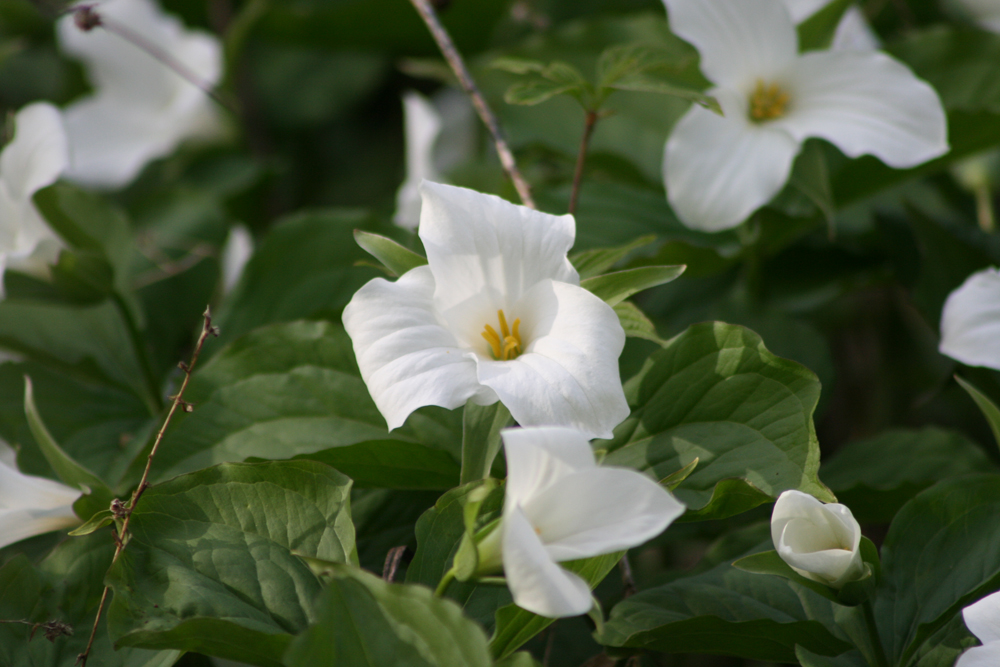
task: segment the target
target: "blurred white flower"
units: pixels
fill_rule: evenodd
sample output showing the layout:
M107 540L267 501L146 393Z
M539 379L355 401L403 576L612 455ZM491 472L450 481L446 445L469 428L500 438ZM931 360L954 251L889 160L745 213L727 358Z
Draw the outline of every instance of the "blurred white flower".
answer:
M48 276L48 265L56 261L62 243L37 211L32 199L34 193L56 181L68 164L67 142L59 112L55 107L45 103L34 103L23 108L14 118L14 135L12 141L0 153L0 296L3 295L2 275L6 268L44 277Z
M969 366L983 366L1000 370L1000 269L991 268L973 274L958 288L949 295L942 310L940 352Z
M607 438L629 412L619 376L618 361L626 336L613 309L579 285L579 276L566 257L576 235L573 216L553 216L474 191L425 181L419 232L430 264L410 270L394 282L375 278L357 292L343 313L343 322L352 340L361 373L375 402L392 430L401 425L412 411L427 404L456 409L470 400L483 406L501 400L517 422L523 425L556 424L577 427L593 437Z
M235 286L242 274L245 266L252 255L254 248L254 239L248 228L243 224L232 226L221 253L221 265L223 284L223 292L228 293Z
M971 21L983 29L991 32L1000 33L1000 1L996 0L944 0L947 8L960 17Z
M962 613L966 627L982 642L982 646L970 648L963 653L955 663L955 667L996 667L1000 662L1000 592L996 592L964 608Z
M690 227L712 232L735 227L780 191L789 175L794 159L807 137L818 137L830 141L851 158L870 153L890 166L900 168L915 166L948 151L946 118L937 93L902 64L883 53L851 50L798 52L797 31L782 0L666 0L672 31L699 49L703 74L717 86L707 92L718 99L726 115L722 117L695 104L676 124L665 147L664 172L668 198L679 218Z
M95 93L68 106L64 112L72 159L66 178L88 186L110 188L122 187L134 179L149 161L168 155L185 139L213 136L221 130L218 108L206 93L148 52L119 35L100 27L84 32L76 26L71 12L58 23L60 45L68 53L84 62ZM217 38L205 32L187 30L177 18L167 15L151 0L108 0L95 5L96 13L104 20L126 29L168 56L206 85L215 86L222 76L222 50Z
M473 153L475 142L475 119L472 107L465 93L446 87L430 99L414 91L407 92L403 97L406 150L406 179L397 193L397 207L394 220L397 225L411 230L416 228L420 219L420 183L424 180L444 183L443 175L469 158Z
M684 506L660 485L633 469L597 466L586 435L573 429L553 427L507 429L502 432L508 471L502 523L486 540L499 537L505 576L516 605L546 617L564 617L586 613L592 606L590 587L581 577L559 566L559 562L611 553L639 545L658 535L685 510Z
M856 5L852 5L844 13L836 28L830 48L834 50L877 50L880 46L880 41L860 10ZM783 0L790 14L793 21L796 25L802 23L828 4L832 0Z
M771 528L772 540L780 557L800 575L836 588L865 574L866 569L860 553L861 528L847 507L836 503L824 504L810 495L796 490L782 492L772 511Z
M83 494L79 491L52 480L22 474L17 468L13 450L4 442L0 440L0 548L4 547L29 537L78 525L82 521L73 513L72 504Z

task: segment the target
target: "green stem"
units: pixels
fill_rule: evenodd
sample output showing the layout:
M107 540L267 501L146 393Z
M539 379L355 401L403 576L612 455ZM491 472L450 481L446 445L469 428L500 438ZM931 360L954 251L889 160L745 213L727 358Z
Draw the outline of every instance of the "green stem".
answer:
M872 667L890 667L881 642L880 636L875 621L873 608L870 598L862 604L863 613L873 651L875 654L876 664Z
M442 597L450 584L454 580L456 575L454 567L453 567L444 574L437 587L434 593L434 597Z
M124 322L136 356L144 376L146 387L146 395L142 398L153 416L157 415L162 411L163 407L159 386L143 338L136 322L123 298L115 291L112 298Z

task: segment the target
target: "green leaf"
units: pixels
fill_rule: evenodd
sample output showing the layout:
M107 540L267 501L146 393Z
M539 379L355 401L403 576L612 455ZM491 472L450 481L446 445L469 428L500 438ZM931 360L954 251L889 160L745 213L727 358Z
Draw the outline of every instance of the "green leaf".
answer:
M296 554L333 562L345 562L355 557L354 532L350 517L350 480L326 465L304 461L222 465L179 477L147 489L131 518L129 546L107 574L115 595L108 612L110 633L116 645L192 651L266 667L278 667L290 639L316 620L312 602L321 589L319 580Z
M519 75L524 75L532 73L540 73L545 70L546 64L542 61L511 56L505 56L493 60L490 64L491 68Z
M613 608L598 641L607 646L677 653L708 653L763 661L794 662L796 644L823 655L835 656L849 649L849 645L834 636L819 622L810 618L807 605L824 601L807 589L797 593L784 581L776 577L763 576L739 570L726 561L700 574L680 578L667 584L644 590L622 601ZM769 539L750 553L771 546Z
M629 301L622 301L613 307L625 332L626 336L645 339L660 344L664 343L657 333L653 323L635 304Z
M838 656L833 657L816 654L809 651L801 646L795 646L795 656L802 667L870 667L861 652L855 649L846 652Z
M581 91L580 86L571 83L557 82L542 78L537 78L530 81L514 84L507 91L504 96L504 101L511 104L530 106L539 104L561 94Z
M42 587L42 582L38 572L26 556L19 553L0 568L0 619L9 620L23 619L30 620L32 612L41 595Z
M510 655L532 638L557 620L541 616L520 608L513 603L496 610L496 628L490 640L490 651L499 660ZM591 589L596 587L620 561L625 552L616 552L592 558L563 562L558 565L577 574L587 582Z
M789 181L790 185L798 190L804 195L820 210L827 222L831 227L831 231L836 208L828 169L822 148L817 141L807 141L802 150L796 158Z
M397 242L384 236L355 229L354 234L355 240L359 246L378 260L397 276L401 275L414 268L427 264L426 258L404 247Z
M981 392L970 383L955 375L956 380L974 400L988 422L998 445L1000 445L1000 408L991 399Z
M114 523L114 514L109 510L103 510L96 513L81 526L69 532L69 536L82 536L90 534L104 527Z
M696 518L720 518L744 511L795 487L828 502L835 498L818 479L819 449L812 418L821 388L814 374L803 366L769 353L759 336L745 328L717 322L693 325L650 357L641 373L627 383L627 395L634 412L616 431L605 463L649 470L658 480L700 458L700 466L675 491Z
M415 488L436 487L455 472L441 454L446 443L453 443L452 453L458 454L460 437L448 422L452 415L440 409L423 410L411 417L404 426L390 434L359 373L349 338L340 326L324 322L297 322L264 327L236 341L195 372L186 398L196 406L192 414L177 415L157 457L156 477L162 479L222 462L249 459L315 458L339 465L349 466L370 485ZM436 470L437 478L422 482L415 478L427 469ZM395 462L392 440L402 441ZM427 415L446 415L444 424ZM358 446L344 453L328 450ZM412 471L402 470L408 463L417 467ZM139 456L135 467L143 463L144 456ZM429 452L419 451L427 443Z
M608 87L618 90L664 94L696 103L721 116L724 114L717 99L698 90L689 88L642 73L633 73L620 78Z
M797 26L800 53L811 50L821 50L829 48L832 42L838 26L846 10L854 4L854 0L830 0L821 8Z
M660 484L672 491L684 481L696 468L700 460L697 457L683 468L665 477L659 481Z
M291 643L283 660L287 667L332 667L336 665L375 667L402 665L417 667L488 667L492 664L483 632L474 622L464 617L461 608L450 600L437 598L424 586L387 583L357 568L333 565L325 573L329 583L317 603L317 621Z
M656 235L645 235L623 245L610 248L597 248L576 253L569 257L570 261L578 272L581 279L593 277L604 273L634 250L650 245L656 240Z
M692 53L682 50L667 48L659 44L636 42L638 43L620 44L606 48L600 53L597 63L597 79L599 87L608 87L622 78L633 74L653 71L680 72L693 65L696 59Z
M463 484L488 477L494 461L501 448L500 430L512 424L513 420L508 409L499 401L489 406L479 406L470 401L465 407L463 414L463 430L461 483Z
M83 490L85 494L74 503L74 510L78 516L87 517L108 508L114 497L113 493L100 478L81 466L66 453L51 436L34 403L31 379L25 376L24 408L28 423L35 440L45 457L60 480L73 488Z
M908 664L910 659L935 632L946 625L965 606L1000 587L1000 561L995 557L1000 548L1000 475L979 474L955 477L941 482L919 494L898 512L891 525L882 547L882 570L885 584L875 602L875 614L883 643L892 664Z
M317 452L293 457L325 463L345 474L354 481L355 488L377 487L390 489L435 490L445 490L458 485L460 468L451 455L445 451L432 449L425 445L398 440L369 440L358 444L335 447Z
M581 281L581 286L590 291L610 305L614 306L637 292L672 281L682 274L687 267L681 266L656 266L631 269L595 276Z
M900 508L918 493L938 481L966 473L987 471L996 467L983 452L981 447L956 432L929 427L919 430L890 429L874 437L850 442L839 448L829 460L824 461L820 474L822 479L837 495L840 502L850 507L856 518L863 523L888 523Z

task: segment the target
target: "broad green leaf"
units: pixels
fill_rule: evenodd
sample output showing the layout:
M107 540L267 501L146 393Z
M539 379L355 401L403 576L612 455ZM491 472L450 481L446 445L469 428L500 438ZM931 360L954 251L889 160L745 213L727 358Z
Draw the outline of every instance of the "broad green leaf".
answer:
M537 662L529 652L525 651L521 651L510 655L496 662L496 667L540 667L541 663Z
M111 510L103 510L96 513L87 520L84 524L73 530L69 531L69 535L74 537L88 535L104 527L114 523L114 516Z
M41 595L42 583L40 576L32 563L22 554L14 557L0 568L0 619L18 620L16 619L31 620L33 610Z
M883 644L892 664L907 664L928 638L945 625L965 606L1000 587L1000 475L978 474L955 477L941 482L919 494L897 513L882 546L882 566L885 585L876 600L875 611Z
M693 53L682 50L672 49L648 42L639 42L612 46L599 53L597 64L597 81L599 87L608 87L628 75L652 71L679 72L693 65L696 58Z
M830 47L837 28L845 11L853 4L855 0L832 0L827 2L817 11L797 26L799 42L799 48L801 52L812 50L822 50Z
M660 344L664 342L658 335L654 324L635 304L629 301L622 301L615 305L614 309L625 332L626 336L645 339Z
M396 275L401 275L414 268L427 264L426 258L404 247L397 242L384 236L358 230L354 230L354 239L360 247L377 259Z
M828 502L835 498L818 479L819 449L812 417L821 390L814 374L803 366L769 353L759 336L745 328L717 322L694 325L672 339L650 357L642 372L627 383L627 395L633 408L632 416L616 429L605 463L649 470L657 479L670 475L699 457L700 465L674 492L696 518L720 518L745 511L789 489L800 489Z
M846 652L838 656L833 657L820 655L807 650L801 646L795 646L795 656L797 660L802 667L869 667L861 653L856 648Z
M491 68L519 75L524 75L532 73L540 73L544 71L547 66L544 62L537 60L509 56L497 58L490 63Z
M415 667L489 667L492 663L481 628L463 615L460 607L450 600L437 598L425 586L388 583L357 568L344 565L332 565L324 574L328 583L317 603L317 621L293 641L285 655L284 664L288 667L331 667L338 665L365 667L381 667L391 665L411 665Z
M794 662L796 644L823 655L835 656L849 649L850 645L833 636L820 622L810 619L805 602L824 601L810 591L801 591L802 598L783 579L740 571L726 561L701 574L680 578L667 584L644 590L622 601L613 608L598 641L607 646L677 653L706 653L777 662ZM769 539L750 552L752 553L771 546Z
M581 279L587 279L605 273L615 264L634 250L647 246L656 240L656 235L646 235L620 246L609 248L597 248L576 253L569 258L574 267L578 272Z
M435 487L454 471L440 455L449 442L455 445L451 452L457 454L461 436L449 425L450 413L434 408L415 413L404 426L390 434L359 375L349 338L340 326L322 322L297 322L261 328L226 348L194 374L188 398L195 406L194 412L175 420L157 457L156 478L162 479L217 463L254 457L262 459L310 458L357 465L356 473L364 477L367 485L392 486L401 481L408 488L427 488L414 480L426 468L438 470L438 479L428 481ZM391 440L428 444L431 451L423 454L413 446L402 445L399 458L392 462ZM377 460L384 461L382 482L373 477L378 471L370 465ZM327 452L333 448L359 446L347 453ZM417 467L409 473L401 469L406 460Z
M447 451L432 449L422 444L398 440L369 440L358 444L336 447L305 455L299 455L294 459L307 459L325 463L345 474L353 480L356 488L374 487L395 489L432 490L446 490L459 484L460 467Z
M816 141L807 141L804 147L795 160L789 180L789 184L806 196L821 212L829 225L832 225L835 213L835 206L829 172L822 148Z
M579 95L581 90L579 85L570 83L552 81L540 77L529 81L512 85L504 95L504 101L510 104L531 106L539 104L561 94L575 92Z
M960 385L972 398L980 409L989 424L998 445L1000 445L1000 408L987 396L981 392L970 383L957 376L954 377Z
M382 489L353 489L352 494L352 519L355 525L357 549L361 567L374 572L383 571L388 553L395 547L404 546L409 548L411 553L416 549L415 525L421 514L434 504L440 494L432 491L406 491Z
M837 495L839 502L847 505L862 523L887 523L905 503L918 493L938 481L962 474L987 471L996 467L983 452L982 448L956 432L928 427L920 430L890 429L874 437L851 442L839 448L831 458L823 463L820 474L822 479Z
M682 274L686 267L681 266L651 266L624 270L592 277L581 281L581 287L590 291L613 307L637 292L672 281Z
M327 466L309 461L219 465L148 488L131 518L129 547L107 575L115 595L108 611L110 631L116 646L187 650L268 667L279 666L289 641L316 620L312 602L321 589L320 582L298 555L344 563L355 557L354 532L350 517L350 480Z
M656 78L648 74L640 73L634 73L622 77L608 87L618 90L649 93L665 94L698 104L718 114L723 115L722 108L716 99L699 91Z
M490 651L498 660L509 656L533 637L552 624L556 619L541 616L525 610L513 604L509 604L497 610L495 631L490 640ZM593 590L618 563L625 552L617 552L587 559L562 562L561 566L577 574L586 581Z
M508 409L499 401L489 406L480 406L470 402L464 407L463 418L462 464L460 483L464 484L488 477L494 461L501 448L500 430L512 424L513 420Z
M72 459L59 445L50 434L34 403L31 379L25 376L24 408L28 423L36 442L57 476L70 487L83 490L85 495L74 503L74 511L83 518L87 518L96 513L107 509L114 497L113 493L102 480Z

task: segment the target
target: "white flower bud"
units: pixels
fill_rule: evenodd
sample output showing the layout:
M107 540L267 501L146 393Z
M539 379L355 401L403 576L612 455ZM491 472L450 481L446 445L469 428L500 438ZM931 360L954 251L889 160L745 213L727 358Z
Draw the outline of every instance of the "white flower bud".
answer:
M772 539L779 556L800 575L838 589L847 582L861 578L866 570L859 550L861 537L860 526L846 506L839 504L825 504L802 492L791 490L782 493L775 504L772 515L771 524Z

